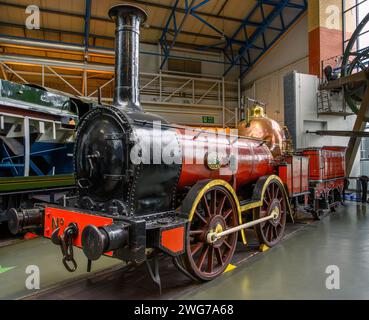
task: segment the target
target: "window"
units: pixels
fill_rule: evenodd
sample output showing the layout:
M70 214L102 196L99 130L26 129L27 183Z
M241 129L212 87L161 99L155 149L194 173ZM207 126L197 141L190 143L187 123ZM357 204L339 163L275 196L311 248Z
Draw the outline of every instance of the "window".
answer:
M369 12L369 0L343 0L343 20L344 24L343 33L345 49L350 40L352 35L360 23L366 16ZM365 48L369 47L369 23L362 31L356 43L357 51L361 50Z

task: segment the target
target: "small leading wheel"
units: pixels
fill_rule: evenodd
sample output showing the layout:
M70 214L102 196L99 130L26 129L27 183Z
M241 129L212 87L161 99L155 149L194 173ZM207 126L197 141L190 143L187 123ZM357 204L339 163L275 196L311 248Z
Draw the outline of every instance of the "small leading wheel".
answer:
M193 205L195 209L194 214L188 225L188 233L186 247L186 252L182 257L183 265L190 274L200 281L209 281L215 278L224 272L232 259L236 247L238 232L234 233L221 238L215 242L210 244L206 241L208 232L221 232L227 229L238 225L238 213L236 201L231 193L223 185L215 185L206 190L199 199L196 197L197 200Z
M283 190L283 187L279 181L273 178L266 187L264 195L263 204L260 208L254 209L254 220L260 219L272 215L273 213L277 216L276 218L262 223L255 226L255 231L260 243L267 245L268 247L272 247L278 244L281 240L283 236L285 228L286 222L287 210L286 201Z

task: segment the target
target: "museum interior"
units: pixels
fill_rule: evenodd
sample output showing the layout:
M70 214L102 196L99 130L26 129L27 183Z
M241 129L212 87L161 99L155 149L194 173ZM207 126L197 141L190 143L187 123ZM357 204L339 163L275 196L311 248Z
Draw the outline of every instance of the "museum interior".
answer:
M2 0L0 4L0 300L263 300L369 300L369 213L368 196L369 168L369 0L124 0ZM230 309L218 309L224 316Z

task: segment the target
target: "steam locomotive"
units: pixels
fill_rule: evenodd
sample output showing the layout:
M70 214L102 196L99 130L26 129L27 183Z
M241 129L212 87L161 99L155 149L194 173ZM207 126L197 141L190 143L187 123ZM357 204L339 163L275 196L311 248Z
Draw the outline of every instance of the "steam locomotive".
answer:
M74 151L74 162L77 193L67 207L53 206L37 206L31 209L9 210L9 227L13 233L28 230L38 232L62 248L64 266L71 272L78 268L73 258L73 246L81 247L90 264L104 255L139 264L164 253L172 257L176 266L191 278L202 281L212 280L225 271L234 254L239 234L246 246L246 229L254 228L260 243L270 247L277 245L283 237L287 219L293 220L296 208L301 207L311 211L318 217L318 211L342 201L345 173L345 148L332 147L292 151L287 131L276 122L266 117L261 107L254 108L251 119L240 123L237 134L191 128L170 124L161 117L144 112L140 106L139 91L139 27L146 19L146 13L140 8L130 5L119 5L111 8L108 15L116 22L116 56L114 101L112 106L99 105L80 119Z

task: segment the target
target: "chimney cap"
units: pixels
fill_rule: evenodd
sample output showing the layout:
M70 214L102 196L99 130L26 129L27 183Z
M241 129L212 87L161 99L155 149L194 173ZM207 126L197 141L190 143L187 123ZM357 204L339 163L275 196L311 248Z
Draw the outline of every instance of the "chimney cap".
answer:
M136 15L140 17L141 23L145 23L147 19L147 15L146 11L139 7L134 5L128 4L120 4L112 6L109 10L109 17L113 20L119 15L124 14L128 15L131 14Z

